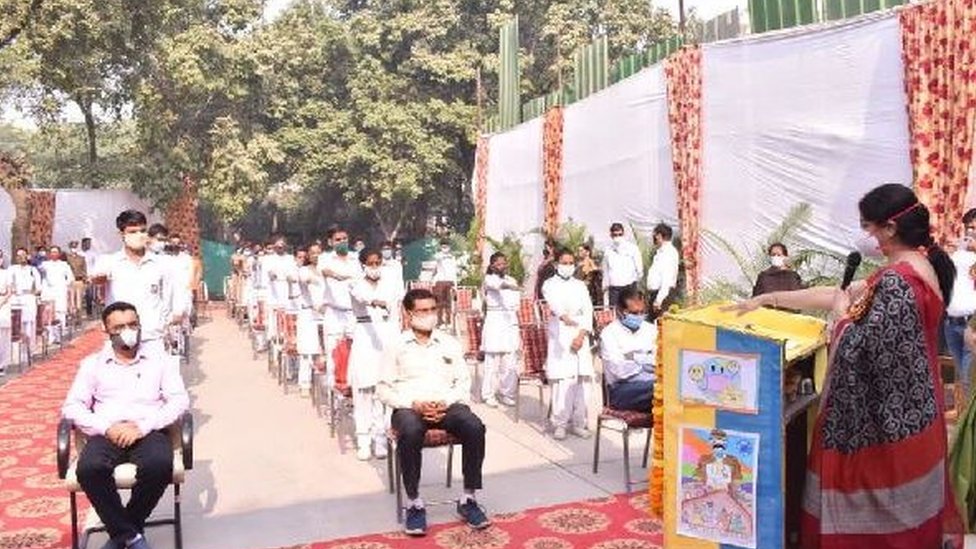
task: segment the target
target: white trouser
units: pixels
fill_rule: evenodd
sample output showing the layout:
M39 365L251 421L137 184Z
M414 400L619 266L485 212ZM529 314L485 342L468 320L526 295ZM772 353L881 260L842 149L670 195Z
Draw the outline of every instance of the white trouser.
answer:
M310 355L300 355L298 366L298 384L301 389L307 389L311 387L312 369L313 368L314 356Z
M551 421L554 427L567 428L571 426L582 428L587 427L587 405L590 388L590 377L573 377L564 379L553 380L550 382L551 388L552 416Z
M4 369L10 365L11 359L12 342L11 341L11 327L0 327L0 370Z
M376 396L375 387L366 387L352 390L353 413L358 448L368 448L372 441L382 444L385 440L386 420L384 406Z
M518 387L517 362L515 353L485 353L481 393L482 401L494 398L496 393L503 397L512 399L516 398Z

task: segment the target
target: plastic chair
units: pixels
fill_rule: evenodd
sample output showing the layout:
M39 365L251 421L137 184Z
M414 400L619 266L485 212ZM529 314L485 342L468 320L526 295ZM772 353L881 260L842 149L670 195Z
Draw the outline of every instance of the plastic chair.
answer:
M515 418L516 423L520 421L522 396L520 388L524 385L531 385L537 387L538 391L540 409L546 409L544 395L544 388L547 384L547 379L545 373L545 365L547 357L547 335L545 326L537 324L520 325L521 354L523 362L523 368L518 377L518 389L516 393Z

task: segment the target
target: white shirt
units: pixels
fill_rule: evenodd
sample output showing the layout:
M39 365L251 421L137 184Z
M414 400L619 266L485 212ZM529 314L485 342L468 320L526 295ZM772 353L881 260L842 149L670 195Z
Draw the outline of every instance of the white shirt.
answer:
M356 281L363 276L361 265L351 253L343 257L336 255L330 257L324 254L319 259L318 268L321 272L325 270L341 275L344 279L340 280L323 272L324 280L323 302L328 307L341 310L351 310L352 306L351 299L351 290Z
M629 379L643 373L653 373L656 354L657 330L655 325L645 321L636 332L633 332L618 320L614 320L600 332L600 354L608 384L612 384L618 381Z
M458 279L458 266L456 258L449 252L439 252L435 255L436 265L433 280L436 282L446 282L457 283Z
M42 267L44 274L44 284L49 288L57 288L62 289L68 287L75 278L68 263L62 260L49 260L44 262Z
M294 256L286 254L273 254L264 257L264 265L270 291L270 297L274 304L281 306L287 306L292 296L291 287L291 282L297 282L299 277L298 266Z
M636 244L628 241L622 241L618 244L612 245L605 250L603 260L603 287L623 287L637 282L643 274L643 260L639 249Z
M13 287L14 293L19 295L33 293L41 289L42 280L39 272L35 267L28 265L14 265L9 268Z
M95 275L105 275L108 279L105 301L106 306L119 301L130 303L136 307L142 329L142 340L147 341L158 339L163 336L164 331L173 313L173 286L170 269L159 257L151 253L146 253L140 260L134 261L127 256L123 249L115 253L101 256L95 268Z
M94 250L88 249L90 250L79 250L79 254L85 259L86 266L86 270L89 275L90 276L96 266L98 254Z
M947 317L963 317L973 315L976 311L976 282L970 274L972 268L976 263L976 252L960 249L953 253L951 257L956 269L956 276L953 287L951 300L946 310Z
M399 292L398 296L403 294L405 285L404 286L403 266L401 262L395 259L388 259L383 261L381 268L382 270L382 280L386 281L399 288Z
M665 241L656 251L653 262L648 272L646 281L648 290L658 292L655 301L655 305L661 306L671 290L676 287L680 265L680 258L677 250L670 241Z
M442 401L448 404L463 403L468 400L471 389L470 373L459 341L453 337L435 330L426 344L418 342L412 330L407 330L385 349L381 363L382 370L377 388L377 395L382 402L393 409L410 408L415 401Z

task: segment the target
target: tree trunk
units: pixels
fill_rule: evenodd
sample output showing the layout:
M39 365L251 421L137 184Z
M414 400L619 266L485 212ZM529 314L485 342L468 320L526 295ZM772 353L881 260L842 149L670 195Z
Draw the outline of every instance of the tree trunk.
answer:
M96 121L93 112L93 106L91 101L87 100L78 100L77 102L84 116L86 130L88 149L88 162L89 166L95 165L97 161L96 128Z
M11 241L12 247L10 256L12 259L14 250L19 247L29 248L29 244L30 218L29 190L25 189L8 189L10 195L15 208L15 215L11 229Z

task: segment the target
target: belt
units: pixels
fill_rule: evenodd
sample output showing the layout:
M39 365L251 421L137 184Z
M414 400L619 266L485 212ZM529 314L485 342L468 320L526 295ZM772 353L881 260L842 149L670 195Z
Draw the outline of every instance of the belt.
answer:
M358 323L372 323L372 318L368 316L363 316L361 317L356 317L357 324Z

